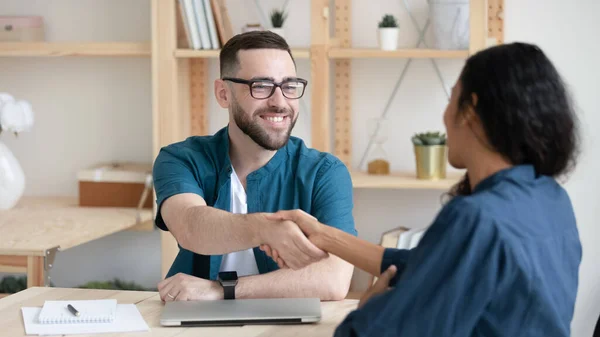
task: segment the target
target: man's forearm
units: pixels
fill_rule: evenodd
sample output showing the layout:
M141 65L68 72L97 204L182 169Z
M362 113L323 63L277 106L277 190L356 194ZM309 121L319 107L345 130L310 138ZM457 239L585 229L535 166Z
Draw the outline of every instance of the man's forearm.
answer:
M289 269L281 269L270 273L250 276L240 278L236 290L236 298L275 298L290 297L294 298L307 297L317 297L323 300L342 300L346 295L348 291L353 270L353 266L335 256L331 255L326 259L296 271Z
M239 251L258 246L261 244L259 234L257 218L246 214L235 214L211 207L207 206L195 206L187 209L181 216L181 221L185 223L186 230L181 233L179 239L180 243L184 248L197 253L207 255L216 255L229 253L235 251Z

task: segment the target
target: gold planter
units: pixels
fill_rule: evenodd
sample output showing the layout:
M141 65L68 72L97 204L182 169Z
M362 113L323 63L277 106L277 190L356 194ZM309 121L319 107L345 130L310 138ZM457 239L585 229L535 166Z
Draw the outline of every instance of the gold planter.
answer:
M414 149L416 162L417 179L437 180L446 178L447 154L447 145L414 145Z

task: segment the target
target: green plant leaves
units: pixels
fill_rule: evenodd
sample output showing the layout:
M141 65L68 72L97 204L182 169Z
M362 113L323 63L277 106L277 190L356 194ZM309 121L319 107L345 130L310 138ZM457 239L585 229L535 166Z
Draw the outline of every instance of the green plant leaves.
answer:
M0 293L16 293L23 290L27 289L27 279L24 275L23 277L5 276L0 282Z
M273 28L281 28L287 18L287 14L283 10L279 10L275 9L276 10L271 11L270 15L271 21Z
M414 145L446 145L446 135L438 131L438 132L429 131L429 132L418 133L414 135L411 139Z
M399 25L396 18L393 15L389 14L385 14L380 22L379 21L378 27L381 28L394 28L399 27Z

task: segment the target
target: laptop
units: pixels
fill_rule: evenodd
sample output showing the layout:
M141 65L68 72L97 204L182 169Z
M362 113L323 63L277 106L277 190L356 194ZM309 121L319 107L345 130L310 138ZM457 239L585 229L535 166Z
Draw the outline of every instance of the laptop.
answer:
M184 301L166 302L161 315L160 322L161 326L230 326L253 325L294 324L313 323L321 320L321 307L319 298L274 298L272 299L247 299L204 301Z

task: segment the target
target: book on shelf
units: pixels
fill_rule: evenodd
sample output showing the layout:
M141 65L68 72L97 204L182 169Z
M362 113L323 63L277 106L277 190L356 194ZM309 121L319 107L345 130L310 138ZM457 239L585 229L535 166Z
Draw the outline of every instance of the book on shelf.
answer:
M218 33L222 46L234 35L231 22L225 2L227 0L210 0L212 6L214 18L216 23Z
M207 25L209 33L211 44L213 47L213 49L217 49L221 47L218 38L216 24L213 12L213 6L211 6L210 0L203 0L204 4L205 13L207 21Z
M218 49L230 39L233 35L231 24L224 0L178 0L179 9L187 43L190 49L201 50Z
M416 247L420 241L427 229L427 227L413 228L409 228L401 226L388 231L383 233L380 241L380 245L385 248L404 249L412 249ZM371 284L373 284L377 281L377 277L372 277L372 281Z

